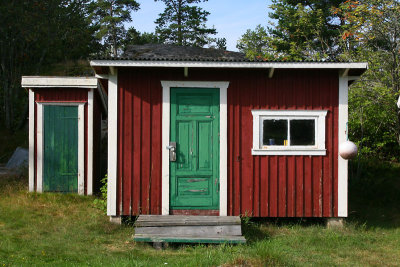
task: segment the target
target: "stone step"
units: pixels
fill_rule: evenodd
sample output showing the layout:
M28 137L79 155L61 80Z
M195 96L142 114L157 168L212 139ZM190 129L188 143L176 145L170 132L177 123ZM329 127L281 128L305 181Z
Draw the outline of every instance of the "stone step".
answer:
M141 242L151 242L155 243L159 242L176 243L236 243L234 244L242 243L246 243L245 237L241 236L209 236L187 235L178 236L170 235L157 235L139 234L135 234L134 241Z
M135 234L148 234L161 235L165 234L172 235L193 235L195 234L201 236L205 235L210 236L221 236L225 235L232 236L241 236L242 234L240 225L228 225L208 226L210 225L204 226L200 226L196 225L196 226L190 225L192 226L175 226L153 227L136 227Z

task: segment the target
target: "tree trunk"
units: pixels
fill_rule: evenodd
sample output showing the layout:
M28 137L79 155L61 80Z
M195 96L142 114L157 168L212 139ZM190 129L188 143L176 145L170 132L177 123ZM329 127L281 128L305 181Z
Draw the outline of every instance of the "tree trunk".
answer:
M182 26L182 0L179 0L178 3L178 13L177 15L178 19L177 24L178 22L178 45L182 46L183 44Z

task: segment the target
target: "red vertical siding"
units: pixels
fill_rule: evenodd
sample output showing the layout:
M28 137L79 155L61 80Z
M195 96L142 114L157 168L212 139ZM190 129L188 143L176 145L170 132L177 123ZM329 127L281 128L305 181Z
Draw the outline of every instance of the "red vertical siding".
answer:
M228 94L228 204L228 215L245 214L258 217L328 217L337 216L337 178L338 78L337 71L276 70L273 78L269 78L265 70L213 70L190 69L188 78L183 77L183 69L125 68L119 70L118 177L122 192L118 191L118 207L122 205L122 215L140 214L161 214L161 130L162 95L161 80L188 80L229 81ZM272 109L327 110L326 125L326 156L251 156L252 140L252 109Z
M88 89L80 88L36 88L35 91L35 101L40 102L87 102L88 93Z
M154 82L151 78L151 73L141 73L133 72L126 76L121 73L119 79L119 95L120 103L119 107L118 156L118 175L122 180L122 198L118 201L122 206L122 215L140 214L161 214L161 209L161 112L162 108L161 104L162 98L160 81Z

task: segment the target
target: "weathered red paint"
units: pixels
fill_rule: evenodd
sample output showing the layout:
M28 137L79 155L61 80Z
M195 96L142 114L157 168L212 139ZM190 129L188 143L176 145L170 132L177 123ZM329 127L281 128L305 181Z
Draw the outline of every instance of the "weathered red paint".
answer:
M38 102L87 102L88 93L88 89L82 88L36 88L34 89L35 93L35 101Z
M277 70L272 78L268 78L268 74L265 70L247 69L190 69L188 78L184 77L182 69L178 68L120 68L118 75L118 184L117 207L119 215L154 214L161 214L161 141L162 95L161 80L229 81L228 97L228 215L238 215L243 214L258 217L337 217L337 186L338 174L337 170L338 122L338 70ZM326 121L326 156L251 156L252 140L252 109L271 109L328 110Z

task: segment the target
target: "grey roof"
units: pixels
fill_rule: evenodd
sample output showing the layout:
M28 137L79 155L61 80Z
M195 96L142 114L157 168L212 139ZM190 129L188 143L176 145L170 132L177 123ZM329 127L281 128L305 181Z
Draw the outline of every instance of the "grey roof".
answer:
M197 47L181 46L166 44L146 44L144 45L132 45L128 47L123 55L117 59L138 60L165 60L188 61L235 61L233 62L242 61L249 61L243 53L222 50L210 48L203 48Z
M349 63L351 62L338 60L287 60L281 59L271 60L267 60L263 58L252 59L246 58L245 54L240 52L229 51L211 48L205 48L184 46L180 46L169 44L147 44L143 45L129 45L121 57L108 57L92 58L92 60L119 60L142 61L184 61L221 62L272 62L299 63L303 62L312 63Z

